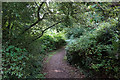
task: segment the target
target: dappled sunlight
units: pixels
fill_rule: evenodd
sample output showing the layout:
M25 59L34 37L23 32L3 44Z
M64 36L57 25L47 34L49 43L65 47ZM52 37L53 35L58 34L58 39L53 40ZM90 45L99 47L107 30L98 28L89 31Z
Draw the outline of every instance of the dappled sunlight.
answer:
M52 70L55 72L62 72L64 71L58 70Z

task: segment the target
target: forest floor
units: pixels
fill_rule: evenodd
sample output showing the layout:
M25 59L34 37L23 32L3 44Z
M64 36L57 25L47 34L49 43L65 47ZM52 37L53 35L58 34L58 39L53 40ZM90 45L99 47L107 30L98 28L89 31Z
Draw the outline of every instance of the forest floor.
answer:
M79 71L79 70L72 66L67 63L65 55L66 55L66 51L65 51L64 47L60 48L59 50L52 52L52 55L50 55L46 58L44 66L44 71L42 72L46 73L45 77L48 78L84 78L85 76L80 72Z

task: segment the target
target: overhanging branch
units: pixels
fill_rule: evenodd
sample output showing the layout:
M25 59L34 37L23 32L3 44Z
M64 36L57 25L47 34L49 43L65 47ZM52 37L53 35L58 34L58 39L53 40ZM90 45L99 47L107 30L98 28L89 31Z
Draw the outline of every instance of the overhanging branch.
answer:
M44 14L42 18L40 18L40 16L39 12L41 8L44 3L43 1L38 8L37 12L37 16L38 20L27 28L28 29L26 29L21 33L23 34L27 31L32 27L38 23L43 19L44 19L44 18L46 14L47 13Z
M10 40L10 41L15 40L22 35L32 27L34 26L42 20L43 20L45 16L47 13L44 14L42 18L40 18L40 13L39 15L40 10L42 7L42 5L46 2L42 2L38 8L37 13L37 21L36 21L32 24L29 26L27 27L29 28L27 28L19 34L18 33L18 37L16 39L15 37Z
M40 36L39 36L33 40L31 40L33 41L27 44L30 44L38 39L43 36L44 32L49 29L53 27L62 22L63 21L60 21L56 23L43 30Z

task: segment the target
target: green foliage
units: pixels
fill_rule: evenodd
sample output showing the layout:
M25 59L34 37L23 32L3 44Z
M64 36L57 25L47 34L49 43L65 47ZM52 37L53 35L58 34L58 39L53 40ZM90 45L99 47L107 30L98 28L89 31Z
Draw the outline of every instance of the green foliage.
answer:
M52 50L58 49L59 47L64 46L65 42L65 41L62 36L58 35L50 35L46 34L44 35L39 39L35 42L29 46L27 48L28 52L30 53L29 58L29 60L27 62L26 68L27 66L26 71L26 73L28 78L40 78L44 77L44 74L41 74L41 72L43 68L43 62L46 55L48 55L47 53Z
M3 49L2 53L3 51L3 57L2 55L3 59L2 61L3 63L3 68L4 66L3 71L3 78L8 78L12 79L17 78L43 78L44 76L45 75L41 73L41 71L43 67L43 62L42 64L45 54L41 55L43 54L36 54L34 55L29 52L25 49L22 49L11 45L7 47L4 46ZM28 54L29 53L31 54Z
M116 50L116 48L119 49L119 47L118 46L114 47L116 39L113 37L117 37L117 34L114 32L116 32L115 27L110 27L109 25L105 25L107 26L104 26L104 28L102 28L99 26L96 30L88 32L89 33L86 33L79 38L74 41L74 42L70 44L66 47L67 53L67 59L69 63L80 67L85 70L87 70L84 72L88 73L87 76L94 77L104 77L111 78L109 77L119 78L120 74L119 70L120 68L119 61L120 61L119 57L118 59L120 51L118 50ZM89 72L89 73L87 72L88 70ZM120 45L120 44L116 44L119 45Z
M39 39L39 41L42 45L44 50L47 51L52 50L50 49L55 49L54 42L54 38L53 40L52 36L48 35L45 35Z
M66 31L66 36L68 39L75 38L79 38L84 32L85 31L84 28L80 28L74 27L76 28L68 28Z
M53 35L48 35L46 30L51 29L55 29L59 32L65 29L65 27L69 28L71 28L66 31L68 39L69 38L79 38L77 39L73 39L73 41L69 44L67 48L68 54L67 58L70 63L71 61L71 64L78 64L76 65L82 64L84 68L89 69L94 72L101 72L100 68L103 67L103 72L106 75L112 76L111 71L112 73L112 69L114 73L113 75L117 77L116 73L119 72L118 62L114 60L116 60L116 58L119 62L120 42L120 38L119 34L120 30L118 25L118 30L110 28L110 26L116 26L118 18L117 16L119 13L119 9L117 6L111 7L115 4L113 3L70 3L72 2L64 3L44 3L40 2L39 4L37 1L37 5L33 2L17 3L13 2L9 3L10 2L4 2L2 6L2 11L3 15L2 19L3 41L2 41L4 46L3 51L3 67L5 67L4 73L4 77L17 77L24 78L22 77L33 78L39 78L44 76L45 75L41 73L42 68L42 64L46 53L50 51L58 48L65 45L66 44L65 40L62 35L57 34ZM51 27L49 26L59 21L61 21L60 23ZM85 30L82 28L75 25L80 25L84 26L87 30ZM42 31L44 31L44 35L40 38L39 38L42 33ZM37 24L38 17L42 18L41 19ZM42 5L39 12L38 6ZM102 20L108 21L110 23L106 23ZM88 30L92 30L91 32L87 32ZM37 13L41 15L39 17ZM114 70L110 67L114 67ZM44 13L49 13L45 15L44 14ZM117 56L115 58L115 55L119 55ZM4 45L9 45L10 46L6 46ZM99 59L101 60L97 60L97 58ZM89 66L88 64L90 64L90 68ZM25 48L26 50L22 49ZM96 27L99 26L98 28Z
M34 19L32 15L35 9L36 8L33 8L34 3L28 3L24 2L26 3L17 2L19 3L13 2L8 3L10 2L3 2L2 7L2 13L3 11L2 18L2 25L3 35L7 35L5 36L3 36L3 40L4 38L3 43L10 41L7 39L16 38L17 38L19 33L20 33L26 28L28 27L24 25L32 24L30 23L34 21ZM18 41L14 42L16 41L12 42L11 43L11 44L14 43L20 44L16 42ZM20 40L20 35L19 38Z
M32 46L28 47L30 48L30 52L34 53L37 54L35 53L42 54L46 54L46 52L60 48L60 47L65 45L66 43L62 36L60 35L55 35L51 36L53 35L47 35L47 34L41 37L41 38L37 40L38 41L30 45ZM34 49L35 50L32 49L33 47Z
M3 60L2 59L3 64L3 68L4 66L3 70L4 74L3 72L3 78L21 78L27 76L25 75L26 63L27 65L26 61L28 60L27 53L26 49L21 49L11 45L7 47L3 47L3 49L2 53L4 54L2 54Z
M64 38L60 35L56 35L55 37L54 35L54 39L55 43L54 44L56 48L60 48L62 46L66 45L65 39L62 39Z
M25 68L26 74L26 78L43 78L44 76L44 74L42 72L43 66L43 62L45 55L46 54L35 54L31 53L29 56L29 60L27 61L26 70ZM34 63L33 64L33 62L34 62Z

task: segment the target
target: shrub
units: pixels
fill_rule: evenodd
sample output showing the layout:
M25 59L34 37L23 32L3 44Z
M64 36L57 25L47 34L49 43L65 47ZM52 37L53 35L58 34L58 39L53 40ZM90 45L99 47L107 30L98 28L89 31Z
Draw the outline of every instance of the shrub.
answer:
M64 46L66 42L65 41L62 37L63 36L55 35L53 37L49 35L44 35L41 39L40 37L40 42L41 44L46 46L45 49L47 51L48 51L59 48L59 47Z
M45 51L49 51L55 49L54 42L54 40L52 36L48 35L45 35L39 39L40 44L42 44L42 46L41 46Z
M62 37L58 35L53 37L49 35L45 35L41 38L36 42L35 42L27 47L23 49L21 48L16 47L12 45L7 46L3 46L2 52L3 54L2 53L3 59L3 78L13 78L11 79L18 78L39 78L44 77L44 74L41 73L41 71L43 67L42 68L43 64L43 61L45 56L48 50L49 51L50 51L64 45L65 41Z
M55 36L54 37L55 47L58 48L65 45L66 43L64 39L63 40L62 36L57 35Z
M83 35L79 38L75 40L76 41L68 45L67 46L66 48L67 52L67 59L69 63L80 67L87 73L88 73L87 76L96 77L104 77L111 78L109 77L115 78L119 78L120 74L119 69L120 71L120 65L119 63L120 59L116 56L119 52L120 54L119 50L116 51L115 46L113 44L114 41L113 40L115 35L117 35L114 31L114 29L112 28L108 28L104 27L104 28L96 30L92 32L89 32ZM119 49L117 46L116 48Z
M37 54L37 55L30 54L25 48L23 49L16 47L12 45L11 45L7 47L5 45L3 48L3 56L2 54L3 60L3 78L8 78L12 79L17 78L40 78L44 76L44 74L41 74L40 70L41 70L43 65L42 64L42 63L44 56L42 55ZM38 75L39 74L41 75Z
M82 28L68 28L66 31L66 36L68 39L73 38L78 38L82 35L85 30Z
M3 78L21 78L26 76L25 72L26 66L26 61L28 60L27 53L26 49L21 49L11 45L7 47L4 46L3 49L2 53L3 61L2 59L3 65L4 68L3 69Z

